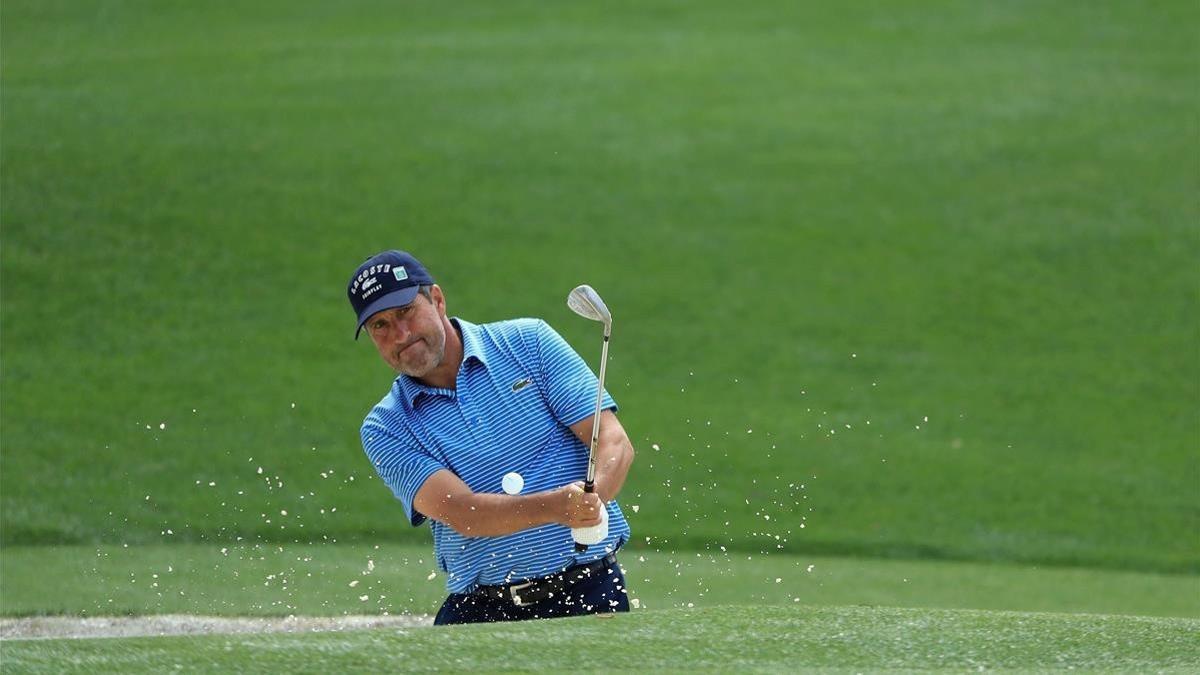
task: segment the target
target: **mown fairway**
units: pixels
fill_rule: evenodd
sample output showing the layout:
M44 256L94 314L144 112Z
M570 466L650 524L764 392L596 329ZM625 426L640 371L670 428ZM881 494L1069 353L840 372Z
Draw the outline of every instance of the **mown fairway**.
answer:
M367 547L427 551L428 532L410 528L358 448L358 424L392 379L369 344L356 344L342 285L358 261L385 247L416 251L446 290L452 313L477 322L520 316L545 317L593 364L600 346L596 328L566 310L565 293L581 281L597 287L615 313L609 384L640 454L621 498L636 535L624 553L680 581L648 588L673 606L611 620L419 633L3 644L5 668L165 670L177 662L217 670L385 669L401 658L443 658L416 667L488 668L977 668L1196 669L1196 576L1200 571L1200 201L1196 2L814 3L543 3L71 2L12 0L3 6L0 171L0 615L92 611L117 596L115 612L284 613L299 602L311 612L375 611L345 593ZM258 585L281 571L322 573L293 580L312 595L279 596L274 588L197 603L159 597L145 589L171 560L201 558L218 577L234 571L220 549L232 550ZM1177 620L810 606L855 603L1174 615ZM391 611L427 612L440 579L411 591L430 569L392 570ZM847 561L839 589L871 578L867 599L810 585L806 561ZM614 627L630 637L630 651L603 663L578 658ZM100 551L127 566L72 567L64 560ZM686 611L704 586L682 561L711 560L705 599ZM260 546L301 560L242 555ZM759 563L795 561L795 577Z
M704 610L642 613L602 619L592 617L516 624L310 634L34 641L5 644L6 664L28 672L161 672L186 667L190 671L233 672L374 672L402 670L623 672L668 669L683 672L791 671L814 668L851 672L884 670L1064 669L1183 672L1200 668L1200 651L1194 643L1200 620L913 609L779 607L761 608L727 607ZM619 636L620 649L598 649L613 642Z

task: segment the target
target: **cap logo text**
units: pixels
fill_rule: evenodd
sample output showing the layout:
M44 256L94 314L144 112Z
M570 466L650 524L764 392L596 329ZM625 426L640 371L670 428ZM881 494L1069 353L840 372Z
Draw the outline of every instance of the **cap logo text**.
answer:
M358 293L360 286L365 288L371 284L363 283L372 278L379 273L385 273L392 270L391 263L375 265L365 269L353 280L350 291L353 294Z

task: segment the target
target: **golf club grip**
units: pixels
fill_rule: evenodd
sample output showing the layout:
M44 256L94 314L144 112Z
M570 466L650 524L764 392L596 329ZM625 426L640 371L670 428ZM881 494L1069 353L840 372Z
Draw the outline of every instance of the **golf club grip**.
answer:
M595 489L594 485L594 481L585 481L584 489L585 493L594 493ZM575 542L575 551L580 552L587 551L588 545Z

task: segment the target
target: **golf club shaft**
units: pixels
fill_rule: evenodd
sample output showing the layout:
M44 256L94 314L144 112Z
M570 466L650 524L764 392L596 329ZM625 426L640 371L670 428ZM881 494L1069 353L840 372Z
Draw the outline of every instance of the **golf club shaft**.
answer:
M601 361L597 389L597 394L589 452L588 465L584 488L585 492L592 494L595 490L594 482L595 476L595 459L600 427L600 416L603 398L605 376L610 333L610 327L606 325L604 334ZM575 552L587 551L588 545L575 542Z
M598 379L597 394L589 452L589 456L585 487L585 492L594 492L596 453L600 428L600 419L603 397L605 376L610 335L610 328L606 326L603 341L602 354Z

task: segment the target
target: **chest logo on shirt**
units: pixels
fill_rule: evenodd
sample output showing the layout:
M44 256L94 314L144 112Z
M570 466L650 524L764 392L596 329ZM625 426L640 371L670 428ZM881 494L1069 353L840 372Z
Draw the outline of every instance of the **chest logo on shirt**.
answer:
M522 378L514 382L511 386L511 390L515 393L520 391L532 383L531 378Z

